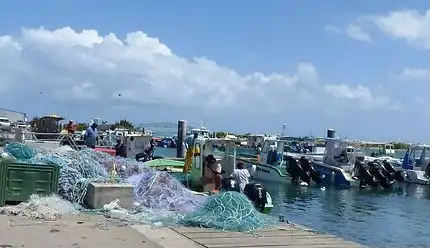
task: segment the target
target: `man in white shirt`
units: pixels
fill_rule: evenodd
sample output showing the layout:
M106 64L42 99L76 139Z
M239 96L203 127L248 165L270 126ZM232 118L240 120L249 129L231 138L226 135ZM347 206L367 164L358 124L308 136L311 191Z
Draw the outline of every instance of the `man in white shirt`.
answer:
M243 192L245 187L249 182L250 174L248 170L244 168L244 163L242 162L240 162L238 163L236 168L231 175L236 180L239 185L241 193L242 192Z

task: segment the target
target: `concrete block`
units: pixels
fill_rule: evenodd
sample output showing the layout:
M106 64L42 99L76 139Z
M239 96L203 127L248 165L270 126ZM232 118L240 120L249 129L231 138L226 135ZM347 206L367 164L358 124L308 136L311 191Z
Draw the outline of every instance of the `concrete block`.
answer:
M118 199L119 201L119 205L123 208L130 210L133 206L133 186L128 184L122 184L100 183L90 183L88 186L85 202L91 209L100 209L105 205L109 203Z

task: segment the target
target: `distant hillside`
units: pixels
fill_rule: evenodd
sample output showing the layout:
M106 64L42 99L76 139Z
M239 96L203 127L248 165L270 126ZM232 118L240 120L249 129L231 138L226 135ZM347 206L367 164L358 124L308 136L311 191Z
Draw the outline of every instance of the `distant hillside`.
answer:
M173 129L177 129L178 124L177 123L169 122L152 122L150 123L141 123L137 125L137 126L145 128L162 128ZM188 131L189 130L193 128L192 126L187 126Z

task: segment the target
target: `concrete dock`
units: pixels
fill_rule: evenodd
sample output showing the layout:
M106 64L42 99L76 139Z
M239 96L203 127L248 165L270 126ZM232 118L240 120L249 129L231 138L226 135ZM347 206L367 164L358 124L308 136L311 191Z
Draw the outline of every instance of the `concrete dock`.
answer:
M81 214L74 216L68 216L56 221L40 221L32 220L26 217L0 215L0 224L6 226L0 227L0 247L115 247L164 248L172 247L176 248L245 247L268 247L283 248L326 247L353 248L362 247L361 245L341 239L335 236L313 232L294 225L283 224L272 229L253 234L234 232L223 232L211 229L180 227L166 227L152 228L148 226L132 225L117 221L111 221L102 216L86 214Z

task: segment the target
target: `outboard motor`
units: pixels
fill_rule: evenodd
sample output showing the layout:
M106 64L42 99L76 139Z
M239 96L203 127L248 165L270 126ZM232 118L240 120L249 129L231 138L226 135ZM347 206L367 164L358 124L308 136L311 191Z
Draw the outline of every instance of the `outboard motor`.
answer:
M407 175L405 171L397 171L391 163L390 164L387 160L383 160L385 161L382 161L383 168L389 173L389 176L387 176L389 180L395 180L399 182L405 182L407 177Z
M424 175L428 180L430 177L430 162L425 169L425 175Z
M287 157L286 158L286 170L291 177L293 183L298 183L298 180L302 175L304 171L303 169L293 157L289 156Z
M360 162L361 161L356 161L355 163L355 167L357 175L360 181L360 188L362 188L366 187L366 185L372 186L376 186L377 184L375 181L373 176L367 168L364 163Z
M369 162L368 164L370 168L370 172L374 178L375 177L378 180L379 184L384 188L388 188L392 187L393 181L390 181L384 174L382 170L380 165L375 162Z
M227 191L233 191L240 192L240 188L235 178L232 177L222 178L222 190Z
M136 154L135 158L136 160L137 161L142 162L146 162L150 160L151 159L149 155L147 153L143 152L141 153Z
M259 212L263 212L267 201L267 192L266 190L261 184L257 183L249 183L245 185L244 193L248 198L254 205Z
M310 161L303 156L302 156L299 161L299 164L305 172L307 176L311 178L315 183L320 184L323 180L325 177L315 170ZM302 178L302 180L307 181Z

